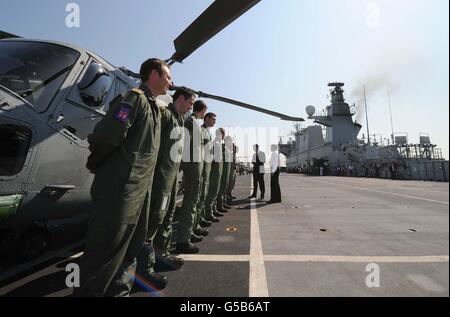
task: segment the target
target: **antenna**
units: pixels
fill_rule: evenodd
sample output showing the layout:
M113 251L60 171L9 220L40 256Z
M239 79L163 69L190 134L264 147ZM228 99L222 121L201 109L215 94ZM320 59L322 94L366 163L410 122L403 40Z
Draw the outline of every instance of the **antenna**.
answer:
M391 135L392 142L394 145L394 132L393 121L391 105L390 90L388 90L388 99L390 115L391 127L392 134Z
M368 112L367 107L366 92L365 85L363 85L364 97L365 106L366 120L367 131L368 141L369 146L370 144L370 136L369 129Z

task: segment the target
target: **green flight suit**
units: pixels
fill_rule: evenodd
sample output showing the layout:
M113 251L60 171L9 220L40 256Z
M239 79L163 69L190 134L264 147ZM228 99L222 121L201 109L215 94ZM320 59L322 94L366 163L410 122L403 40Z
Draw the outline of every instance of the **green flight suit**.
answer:
M234 159L232 161L230 173L230 177L226 192L226 195L231 196L232 194L232 192L235 186L237 170L236 172L236 147L233 143L232 159Z
M222 175L220 183L220 187L219 192L217 198L217 209L219 210L224 209L223 206L224 202L224 196L228 187L229 182L230 180L230 176L232 161L232 155L229 149L223 143L222 148L223 168Z
M161 142L154 174L148 226L147 242L145 247L138 256L138 262L137 271L139 275L153 272L156 262L155 253L162 255L169 255L172 233L172 221L175 210L178 178L178 173L182 157L183 150L184 130L184 117L178 113L173 102L167 108L161 110Z
M189 138L185 136L183 155L183 161L181 165L184 177L183 187L184 191L183 203L181 207L176 209L175 216L178 222L177 231L177 242L181 242L185 243L190 241L190 239L194 222L197 212L197 206L202 185L203 155L203 142L202 129L200 124L194 114L185 121L185 133L189 133Z
M215 140L213 143L213 160L211 165L211 169L209 179L209 183L208 192L205 201L204 205L205 211L205 215L206 219L210 218L213 214L215 201L219 192L221 180L222 171L223 167L222 156L222 149L220 141Z
M207 130L205 126L202 126L203 131L204 143L204 155L202 175L202 187L201 187L199 199L196 210L197 211L193 226L193 230L201 229L200 223L201 217L205 218L205 210L204 205L208 191L210 174L212 161L213 157L212 144L212 137Z
M75 289L74 296L126 296L130 293L133 283L137 257L146 238L150 192L159 147L160 133L160 110L157 102L146 85L141 85L139 89L134 89L122 96L118 96L110 103L110 107L105 116L96 126L93 133L88 138L91 154L86 165L95 175L91 189L93 208L84 254L80 264L80 288Z

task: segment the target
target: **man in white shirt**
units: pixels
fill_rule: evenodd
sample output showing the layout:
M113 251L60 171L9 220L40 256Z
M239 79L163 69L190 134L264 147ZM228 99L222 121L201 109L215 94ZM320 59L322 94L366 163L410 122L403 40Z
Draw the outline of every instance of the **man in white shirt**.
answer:
M278 146L275 144L271 146L271 151L272 151L270 163L271 179L271 198L269 202L268 201L269 204L276 203L281 203L281 192L279 183L280 165L279 154L277 150L278 150Z

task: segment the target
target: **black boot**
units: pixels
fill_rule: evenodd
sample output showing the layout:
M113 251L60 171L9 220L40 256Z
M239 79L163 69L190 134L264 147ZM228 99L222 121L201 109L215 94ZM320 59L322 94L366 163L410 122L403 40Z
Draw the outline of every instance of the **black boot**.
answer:
M213 222L216 223L221 221L218 219L213 215L210 215L212 216L206 218L206 220L211 222L212 224Z
M157 254L156 259L155 271L160 271L177 270L179 269L184 265L184 261L182 258L171 255L163 256L158 256Z
M156 288L156 290L164 289L166 286L168 282L168 278L164 275L159 273L153 272L151 273L146 273L141 275L140 277L146 281L154 288Z
M192 243L188 242L177 242L176 247L176 251L180 253L189 254L194 254L199 252L199 248L193 245Z
M199 223L202 228L210 227L212 223L210 223L212 222L202 218Z
M204 239L203 238L202 236L199 236L194 233L192 233L190 238L190 242L194 243L199 242L200 242Z
M194 234L201 237L202 236L208 236L209 232L207 229L199 228L201 229L196 229L194 232ZM193 240L192 242L194 242Z

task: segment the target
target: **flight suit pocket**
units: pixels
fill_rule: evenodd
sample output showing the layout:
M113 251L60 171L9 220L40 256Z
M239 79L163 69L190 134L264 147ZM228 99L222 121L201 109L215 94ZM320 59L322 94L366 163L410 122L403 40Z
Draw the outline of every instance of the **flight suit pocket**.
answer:
M152 226L157 226L161 225L167 213L167 211L169 207L171 195L171 191L153 191L152 195L154 195L150 213L151 214L150 221L151 223L152 221Z
M133 199L143 199L146 192L147 192L149 184L152 181L150 172L151 166L150 157L146 158L139 159L135 162L131 164L131 168L128 179L125 184L124 188L124 192L127 197Z

